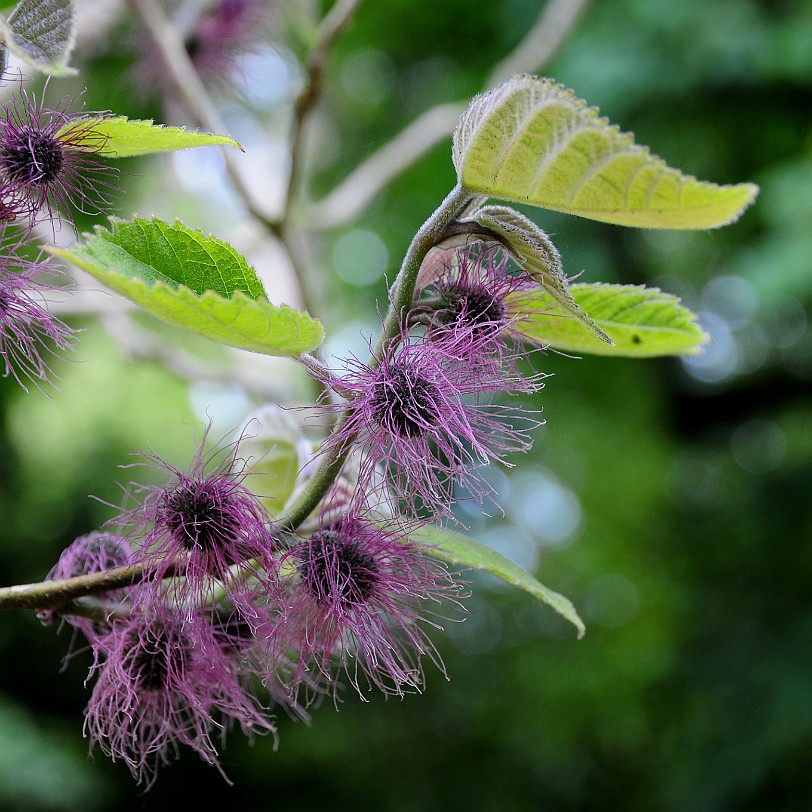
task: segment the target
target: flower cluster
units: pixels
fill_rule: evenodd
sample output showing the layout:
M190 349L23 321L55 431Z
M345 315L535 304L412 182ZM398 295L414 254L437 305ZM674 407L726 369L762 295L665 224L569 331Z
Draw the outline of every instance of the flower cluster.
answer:
M426 281L423 295L400 333L370 365L349 358L338 375L324 374L323 383L342 395L346 402L328 405L328 410L342 414L344 419L325 445L324 454L337 454L354 442L361 443L362 455L359 489L367 495L384 483L383 497L395 511L435 519L451 519L456 496L460 489L480 503L491 491L480 470L494 460L510 465L505 456L530 449L529 431L540 424L531 412L493 401L501 395L538 392L545 376L541 373L521 374L518 367L525 354L514 328L521 315L516 312L512 295L530 282L508 272L506 256L478 244L459 251L433 279Z
M53 230L62 216L70 218L72 210L97 214L99 205L108 205L114 187L109 178L110 169L96 155L107 140L95 127L98 116L78 116L67 111L67 103L56 109L46 109L42 100L21 90L0 109L0 352L4 377L12 376L25 390L27 380L39 388L54 378L47 359L73 348L75 332L48 311L45 296L55 289L42 279L50 269L50 259L42 256L31 258L32 231L40 222L47 222Z
M102 600L73 606L68 621L86 637L95 659L90 674L95 681L84 724L92 746L127 764L137 780L151 786L160 765L174 758L183 744L219 767L214 742L236 724L247 734L277 733L271 711L279 706L293 718L307 718L307 708L326 694L338 702L343 680L364 700L371 689L398 696L423 689L425 659L445 670L429 633L460 614L463 590L434 550L415 540L415 531L427 520L453 521L458 487L480 502L489 494L480 469L494 461L510 464L508 455L528 450L536 416L495 401L503 393L533 393L542 386L542 374L522 374L524 350L517 341L514 295L528 280L510 275L505 259L496 251L474 245L422 285L409 320L371 363L348 362L339 377L314 364L314 373L343 400L325 408L338 415L334 431L303 465L292 491L301 496L316 478L313 465L337 465L334 478L320 493L314 516L292 521L282 509L272 516L250 488L261 468L238 457L241 439L206 452L207 429L187 470L175 468L150 451L142 463L163 476L162 484L129 485L125 504L104 532L76 539L53 572L56 579L123 566L139 569L140 583L112 591ZM260 700L254 688L261 683L265 693Z
M276 732L271 710L279 706L294 718L307 719L307 707L328 693L337 703L343 674L360 695L374 687L397 696L423 687L423 655L443 667L426 632L458 608L461 589L444 566L404 537L405 526L377 524L348 507L340 517L328 512L302 536L283 532L244 483L251 469L237 456L239 441L205 452L205 435L187 470L179 470L149 452L145 464L164 473L162 485L132 485L127 489L128 501L106 530L79 538L64 552L51 576L59 579L126 566L144 571L141 583L107 593L103 600L83 599L69 609L65 619L84 635L95 657L89 678L96 680L86 711L85 729L92 745L128 766L139 783L153 784L159 767L175 757L184 744L208 762L219 766L214 741L236 724L248 735ZM254 687L263 685L266 697L260 701Z

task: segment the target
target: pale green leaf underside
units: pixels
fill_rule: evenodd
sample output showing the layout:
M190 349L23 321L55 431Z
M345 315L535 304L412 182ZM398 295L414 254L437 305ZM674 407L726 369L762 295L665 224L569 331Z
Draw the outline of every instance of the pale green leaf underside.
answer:
M472 192L626 226L685 229L701 229L721 226L734 221L753 200L759 188L752 184L721 186L681 174L645 148L635 144L632 134L622 133L569 90L551 80L521 74L493 90L475 98L462 117L454 136L453 158L460 182Z
M424 546L426 553L456 566L486 571L513 585L521 588L550 606L577 628L579 638L584 636L585 626L570 600L543 585L534 577L509 559L492 549L464 535L434 526L427 526L418 529L409 535L412 540Z
M602 342L591 332L561 310L549 295L542 292L513 294L512 309L529 314L513 327L530 339L563 351L622 357L644 358L698 353L708 338L698 325L692 312L680 304L678 298L652 287L600 284L573 284L569 290L577 304L613 339L613 346Z
M112 289L130 299L152 314L178 327L227 345L264 354L291 356L315 349L323 339L323 328L317 320L290 307L272 305L266 301L263 286L245 259L228 244L187 228L179 222L170 225L161 221L137 219L130 222L112 220L112 231L97 226L95 234L86 234L80 243L68 249L49 247L49 251L72 262Z
M474 213L472 219L499 236L511 254L531 277L536 280L553 299L601 341L611 345L611 340L593 320L579 307L570 294L558 251L545 233L530 219L510 208L499 206L485 206Z
M191 131L184 128L158 125L149 120L131 120L121 116L114 117L91 117L66 125L62 131L71 130L74 134L72 143L81 145L81 137L76 137L77 130L87 133L88 146L97 155L112 158L125 158L213 145L226 145L241 149L239 143L227 136Z
M263 453L260 459L252 463L243 483L262 503L270 516L279 515L293 491L297 475L301 466L298 452L295 444L279 440L270 448Z
M66 66L75 40L76 10L74 0L21 0L10 13L5 25L5 36L8 47L28 64L38 70L56 75L76 72Z

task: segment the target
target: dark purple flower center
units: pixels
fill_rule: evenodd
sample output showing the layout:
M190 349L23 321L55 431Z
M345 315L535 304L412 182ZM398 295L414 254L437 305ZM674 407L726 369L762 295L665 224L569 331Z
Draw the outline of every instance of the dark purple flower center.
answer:
M193 32L189 37L187 37L184 43L187 54L192 61L200 54L203 44L200 37L197 32Z
M174 538L182 543L186 549L197 549L207 552L213 552L234 541L240 530L240 511L222 482L213 479L181 481L175 488L164 491L157 522L169 530Z
M434 426L437 416L438 404L443 400L435 383L425 378L416 370L396 361L389 368L386 374L378 380L370 401L370 409L372 417L387 430L403 437L413 437Z
M458 283L445 285L440 291L441 306L436 314L444 325L457 324L476 329L490 325L499 325L505 319L506 311L504 303L483 285Z
M184 641L178 633L171 633L164 627L149 628L140 635L136 633L132 642L132 676L138 688L147 691L162 691L166 686L171 672L182 672L186 659Z
M351 604L366 603L373 595L379 576L379 569L374 557L365 552L353 541L345 538L336 530L324 530L311 535L306 543L307 553L300 570L304 584L318 602L340 600Z
M59 177L64 163L63 147L59 140L45 131L33 128L18 133L5 144L0 151L3 165L12 181L23 186L45 187Z

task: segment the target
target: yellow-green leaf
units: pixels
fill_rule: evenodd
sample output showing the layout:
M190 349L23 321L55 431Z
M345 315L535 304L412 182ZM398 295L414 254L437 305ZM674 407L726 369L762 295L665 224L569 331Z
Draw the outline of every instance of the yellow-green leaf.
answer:
M551 296L543 291L513 293L512 310L526 314L513 327L529 339L562 351L636 358L693 354L700 352L708 337L697 324L693 313L681 305L678 298L653 287L600 284L575 284L568 288L574 300L613 340L611 345L599 340L591 330L562 310Z
M454 135L453 158L460 183L474 193L532 205L625 226L685 229L700 229L718 227L734 221L755 198L759 187L749 183L722 186L685 175L633 141L633 135L621 132L570 91L552 80L521 74L493 90L475 98L462 117Z
M239 143L227 136L186 130L185 128L156 125L150 120L131 120L121 116L109 117L97 116L78 120L65 125L57 136L68 131L72 133L71 145L82 146L82 134L86 136L88 148L98 155L111 158L125 158L213 145L225 145L241 149Z

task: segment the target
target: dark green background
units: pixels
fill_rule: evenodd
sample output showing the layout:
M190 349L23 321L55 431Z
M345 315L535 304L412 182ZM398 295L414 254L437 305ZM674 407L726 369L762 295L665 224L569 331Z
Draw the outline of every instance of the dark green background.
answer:
M716 182L756 181L763 188L756 205L732 227L704 233L637 232L539 211L528 212L553 236L569 272L589 281L661 284L723 330L712 349L730 348L728 372L702 381L678 360L638 361L541 356L535 366L554 375L536 401L547 418L533 453L514 473L534 467L578 498L582 521L567 545L540 548L537 576L575 601L589 628L582 642L546 608L485 578L474 577L467 623L436 639L452 680L429 670L426 693L399 701L348 697L337 714L329 704L315 710L311 727L280 718L280 746L231 737L222 760L234 788L189 753L162 774L150 794L140 795L126 769L99 756L89 763L81 730L86 656L58 672L70 636L41 628L31 613L7 613L0 624L0 810L71 810L211 808L242 810L630 810L809 810L812 806L812 335L805 325L812 294L812 3L783 0L595 0L545 72L566 84L676 168ZM90 321L78 352L85 364L57 365L63 380L53 402L4 380L0 389L0 574L3 584L39 580L69 541L107 518L110 510L86 497L92 493L116 502L117 465L148 443L180 464L190 445L187 388L152 362L127 363ZM367 1L328 64L323 112L339 136L337 154L313 178L313 195L321 193L431 104L468 98L531 25L541 5L530 0ZM447 141L392 185L358 221L386 241L392 274L412 235L454 183ZM132 102L128 47L137 25L125 17L85 55L77 53L89 107L131 115L166 117L156 102ZM384 282L348 286L331 273L320 273L311 293L330 333L384 299ZM380 100L353 99L346 91L347 63L368 48L385 53ZM312 245L328 271L336 231ZM156 166L143 161L124 183L135 185ZM208 218L217 217L218 200L202 201ZM132 213L125 195L118 213Z

